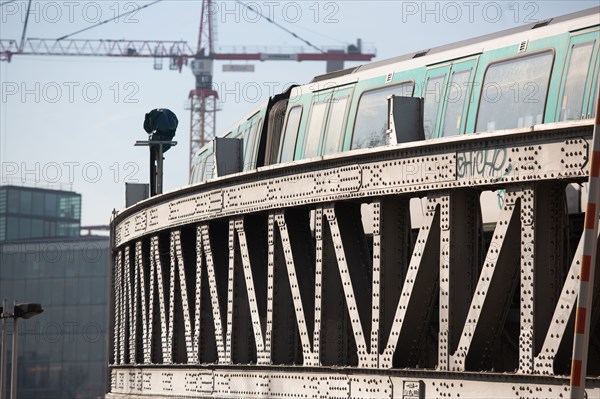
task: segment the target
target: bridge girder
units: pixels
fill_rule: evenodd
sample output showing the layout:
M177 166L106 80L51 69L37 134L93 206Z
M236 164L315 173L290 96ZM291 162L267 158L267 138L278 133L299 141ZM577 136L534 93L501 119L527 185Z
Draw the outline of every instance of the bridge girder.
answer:
M568 373L581 246L568 232L582 232L577 220L567 212L566 186L586 181L591 124L577 122L405 145L260 170L254 174L219 179L157 198L154 202L131 210L114 220L114 344L112 350L112 395L128 394L245 397L362 397L459 397L498 397L559 398L568 390ZM588 394L600 393L598 357L590 356ZM592 328L597 328L599 289L596 285ZM493 224L484 223L491 208ZM423 211L414 218L415 203ZM593 342L590 351L600 351Z

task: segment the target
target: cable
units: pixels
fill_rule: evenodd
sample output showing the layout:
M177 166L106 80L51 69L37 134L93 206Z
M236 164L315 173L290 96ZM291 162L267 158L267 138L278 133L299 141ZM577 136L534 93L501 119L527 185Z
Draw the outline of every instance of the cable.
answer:
M238 0L235 1L240 4L244 7L254 12L271 23L283 30L287 33L291 35L295 38L305 43L311 47L322 53L326 52L325 51L314 45L283 26L264 15L254 8L245 4Z
M100 22L96 24L82 29L67 35L65 35L55 40L59 41L75 35L77 34L91 29L104 24L110 22L123 16L125 16L151 6L164 0L156 0L150 3L139 7L133 10L118 15L114 17Z
M21 39L19 46L19 52L23 51L24 44L25 42L26 34L30 12L32 0L29 0L27 8L27 12L25 20L22 34Z
M302 26L297 26L298 29L304 30L308 32L337 42L341 44L346 45L350 44L348 41L340 40L339 39L310 29Z

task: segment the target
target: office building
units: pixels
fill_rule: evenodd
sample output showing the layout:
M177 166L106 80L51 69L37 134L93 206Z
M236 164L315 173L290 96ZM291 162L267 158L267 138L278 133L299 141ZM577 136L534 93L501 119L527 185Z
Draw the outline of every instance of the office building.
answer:
M44 310L42 314L28 320L19 320L18 398L33 398L102 398L106 389L108 291L109 278L109 239L105 236L80 236L81 195L72 192L11 186L0 188L0 265L0 297L20 302L41 303ZM11 351L11 334L7 347Z

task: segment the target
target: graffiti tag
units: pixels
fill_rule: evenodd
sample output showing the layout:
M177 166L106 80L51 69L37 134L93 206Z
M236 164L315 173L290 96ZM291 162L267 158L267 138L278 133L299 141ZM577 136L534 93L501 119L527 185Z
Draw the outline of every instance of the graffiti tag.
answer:
M499 149L491 149L475 150L457 153L457 166L456 175L458 179L471 178L471 177L496 178L500 180L512 170L512 166L509 161L507 151L504 147Z

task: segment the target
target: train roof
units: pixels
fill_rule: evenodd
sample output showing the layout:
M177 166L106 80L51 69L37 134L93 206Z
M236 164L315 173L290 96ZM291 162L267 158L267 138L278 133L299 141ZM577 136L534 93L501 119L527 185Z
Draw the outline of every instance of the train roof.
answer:
M390 65L423 57L422 63L430 64L424 60L431 60L433 55L436 55L460 48L464 49L472 46L523 33L536 29L544 27L546 33L556 27L558 31L563 31L564 27L558 27L556 26L568 22L596 15L599 18L594 22L600 25L600 6L588 9L520 26L452 43L428 49L421 50L379 61L374 62L321 75L316 76L310 83L319 82L341 77L356 73L383 67Z
M259 105L253 108L248 112L241 118L232 124L229 128L224 131L225 133L223 137L236 129L242 124L246 122L261 110L267 107L269 100L269 99L262 101Z

